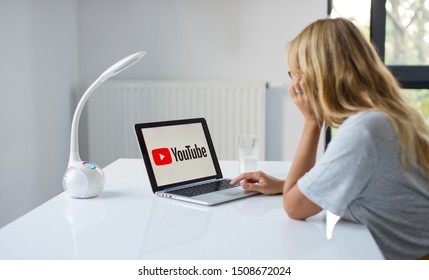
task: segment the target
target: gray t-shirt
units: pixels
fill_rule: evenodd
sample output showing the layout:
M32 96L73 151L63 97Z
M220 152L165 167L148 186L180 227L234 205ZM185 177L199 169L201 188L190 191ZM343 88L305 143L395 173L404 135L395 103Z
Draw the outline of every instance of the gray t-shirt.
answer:
M315 166L298 181L298 187L304 195L321 207L346 219L366 225L369 229L386 259L415 259L429 254L429 187L427 179L421 169L415 167L406 172L400 162L400 148L397 135L390 121L385 114L377 111L358 113L350 117L342 124L327 149L325 154Z

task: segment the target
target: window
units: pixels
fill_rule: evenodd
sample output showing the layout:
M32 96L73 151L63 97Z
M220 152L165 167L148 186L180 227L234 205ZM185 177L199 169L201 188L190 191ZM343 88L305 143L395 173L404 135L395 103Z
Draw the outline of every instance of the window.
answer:
M330 18L335 18L339 17L346 18L352 21L354 24L360 28L362 32L366 35L369 40L370 36L370 18L371 0L352 1L348 0L333 0L330 13Z
M426 125L429 127L429 1L419 0L328 0L328 12L331 17L344 17L353 21L365 34L369 34L369 38L374 44L378 50L380 56L398 80L408 101L414 107L420 112L425 120Z
M424 119L426 125L429 129L429 89L403 89L406 98L412 106L418 110L422 115Z
M388 0L385 5L386 13L386 27L385 50L385 63L389 65L425 65L429 64L429 1L419 0Z

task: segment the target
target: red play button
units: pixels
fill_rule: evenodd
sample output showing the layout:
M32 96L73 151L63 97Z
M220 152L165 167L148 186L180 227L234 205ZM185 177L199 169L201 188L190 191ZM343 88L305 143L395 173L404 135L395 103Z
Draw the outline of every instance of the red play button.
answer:
M154 163L159 166L160 165L164 165L171 164L172 162L172 158L170 152L168 148L160 148L152 150L152 155Z

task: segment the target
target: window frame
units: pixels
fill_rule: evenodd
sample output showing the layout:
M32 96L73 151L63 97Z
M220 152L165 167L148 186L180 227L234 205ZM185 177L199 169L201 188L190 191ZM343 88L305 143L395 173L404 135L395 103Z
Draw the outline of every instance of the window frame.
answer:
M398 81L402 89L429 89L429 65L386 65ZM386 20L387 16L386 5L387 0L371 0L370 19L370 39L377 50L379 55L383 62L385 61L385 51L386 29ZM325 148L326 148L331 139L331 130L330 127L327 131L325 138ZM328 16L330 16L332 11L332 0L327 0L327 6Z
M400 84L403 89L429 89L429 65L385 65L389 68ZM370 39L377 50L379 55L383 62L385 61L385 49L386 27L386 15L387 17L386 4L387 0L371 0L370 21ZM332 9L332 0L327 0L327 6L328 16L330 16Z
M407 89L429 89L429 65L387 65L387 66L398 81L402 88ZM386 9L386 0L371 0L370 29L370 38L377 49L382 60L385 61L385 49L386 27L386 18L387 14ZM327 1L331 2L332 0Z

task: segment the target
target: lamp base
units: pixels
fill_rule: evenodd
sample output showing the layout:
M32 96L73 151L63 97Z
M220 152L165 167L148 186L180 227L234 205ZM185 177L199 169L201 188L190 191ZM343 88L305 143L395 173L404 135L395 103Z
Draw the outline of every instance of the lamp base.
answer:
M70 197L75 198L91 198L100 195L104 188L105 182L105 177L104 173L101 168L94 163L87 161L79 161L70 163L64 175L63 180L63 184L64 190L68 193Z

